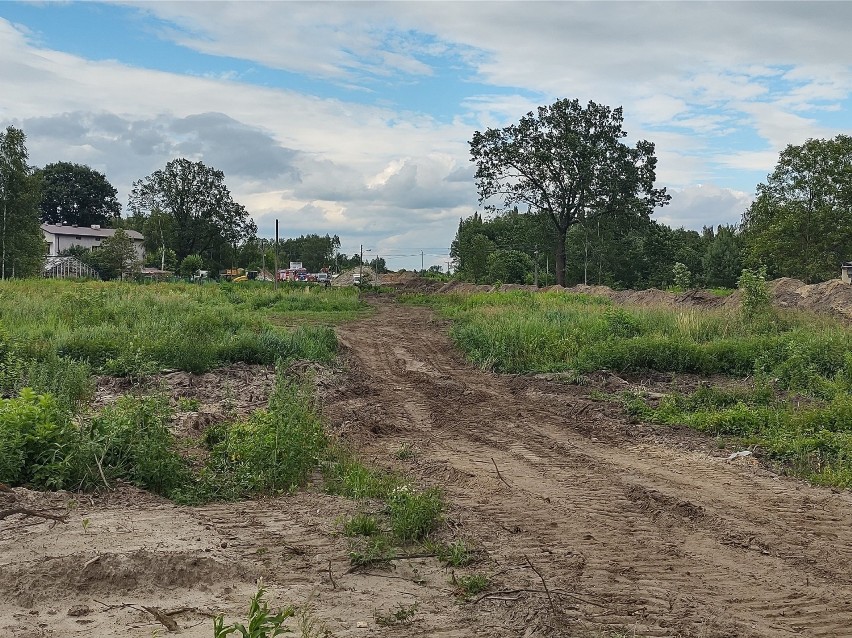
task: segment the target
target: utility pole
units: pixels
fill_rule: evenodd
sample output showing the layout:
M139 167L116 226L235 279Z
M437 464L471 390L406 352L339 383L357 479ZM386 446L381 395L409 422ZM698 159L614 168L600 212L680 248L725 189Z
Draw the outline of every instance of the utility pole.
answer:
M360 244L359 270L359 283L363 283L363 244Z
M276 219L275 226L275 239L274 262L274 266L275 270L274 275L274 290L277 291L278 287L278 273L279 269L278 260L278 253L279 231L279 221L280 220Z
M423 274L425 273L424 262L424 253L421 249L421 274Z
M536 248L534 252L535 258L535 265L534 284L537 289L538 287L538 261L539 251L537 245Z

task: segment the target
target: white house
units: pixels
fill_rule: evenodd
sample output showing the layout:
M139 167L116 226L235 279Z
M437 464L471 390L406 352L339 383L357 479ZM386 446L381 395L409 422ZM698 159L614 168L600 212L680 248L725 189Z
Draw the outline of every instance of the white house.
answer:
M96 225L89 227L79 227L75 225L42 224L41 228L44 236L44 240L48 245L48 257L56 256L63 251L75 246L81 246L90 250L100 247L101 241L105 238L111 237L116 233L115 229L106 229ZM135 230L124 230L133 241L135 250L140 261L144 258L143 235Z

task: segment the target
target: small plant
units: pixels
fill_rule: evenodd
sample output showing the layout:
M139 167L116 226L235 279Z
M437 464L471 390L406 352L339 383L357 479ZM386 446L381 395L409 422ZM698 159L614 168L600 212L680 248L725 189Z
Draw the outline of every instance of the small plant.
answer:
M197 412L200 406L200 402L197 398L185 397L178 397L178 407L181 412Z
M412 622L417 609L417 604L416 602L409 606L406 606L401 603L398 604L395 610L385 614L381 614L376 612L375 616L376 622L379 626L385 627L404 624L406 625Z
M295 609L291 606L272 614L264 597L266 591L261 582L256 593L251 600L247 624L235 623L225 626L224 615L219 615L214 618L214 638L225 638L233 634L237 634L243 638L272 638L288 632L287 628L282 627L284 621L295 615Z
M463 540L456 540L449 544L426 543L427 549L436 555L439 560L447 566L458 567L466 566L475 560L474 554Z
M469 597L486 590L490 585L490 579L486 574L478 573L460 577L455 581L461 594L465 597Z
M440 493L435 487L422 492L416 491L405 483L396 487L390 494L388 498L388 510L391 520L391 526L394 536L403 542L422 540L438 524L443 508L443 501Z
M324 638L332 635L329 631L321 620L317 618L313 609L309 607L303 607L299 610L297 618L298 632L302 638Z
M399 482L399 479L386 472L369 468L360 461L348 450L340 446L334 446L328 452L323 468L326 490L330 493L352 498L385 498Z
M367 567L386 562L391 555L390 548L390 544L386 536L380 535L367 537L366 540L350 550L350 561L353 567Z
M411 460L415 458L415 452L414 445L409 442L404 442L394 453L394 458L403 461L407 460Z
M380 531L378 522L374 516L361 513L345 521L343 527L345 535L350 537L355 536L374 536Z

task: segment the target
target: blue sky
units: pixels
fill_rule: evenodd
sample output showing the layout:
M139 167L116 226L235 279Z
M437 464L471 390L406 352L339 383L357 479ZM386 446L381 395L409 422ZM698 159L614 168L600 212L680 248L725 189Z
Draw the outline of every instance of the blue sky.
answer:
M270 234L278 218L287 237L310 232L338 234L348 254L363 245L388 258L390 268L419 266L421 249L428 263L443 264L459 220L478 208L467 143L475 130L512 123L532 108L565 97L623 106L629 139L649 139L657 144L659 184L669 188L673 203L654 216L665 223L699 229L704 225L736 222L786 144L851 132L852 44L845 27L852 23L852 3L435 2L45 3L2 2L0 10L0 125L19 125L27 134L32 164L64 160L89 164L107 174L125 204L132 183L181 155L222 169L233 194L254 215L262 234Z

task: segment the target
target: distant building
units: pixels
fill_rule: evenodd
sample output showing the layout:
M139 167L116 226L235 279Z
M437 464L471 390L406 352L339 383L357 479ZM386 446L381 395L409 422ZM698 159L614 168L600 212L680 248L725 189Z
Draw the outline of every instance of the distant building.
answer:
M80 246L89 250L100 247L101 241L105 238L111 237L116 233L116 229L106 229L96 225L89 227L80 227L71 225L43 224L41 226L45 241L48 245L48 256L53 257L58 255L63 251L76 246ZM144 259L144 250L143 246L144 236L139 232L132 230L124 230L133 241L135 250L140 261Z
M841 266L841 280L845 283L852 284L852 262L844 262Z

